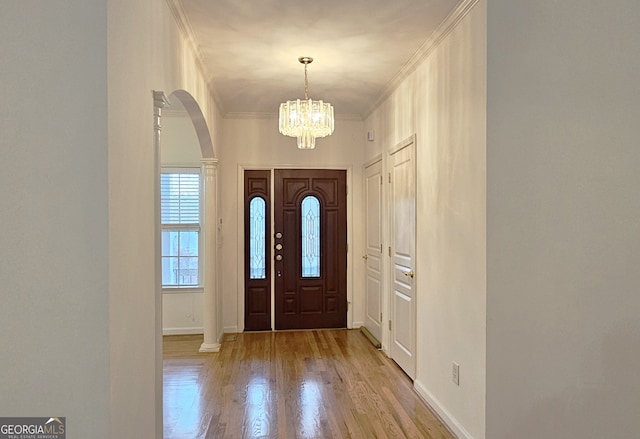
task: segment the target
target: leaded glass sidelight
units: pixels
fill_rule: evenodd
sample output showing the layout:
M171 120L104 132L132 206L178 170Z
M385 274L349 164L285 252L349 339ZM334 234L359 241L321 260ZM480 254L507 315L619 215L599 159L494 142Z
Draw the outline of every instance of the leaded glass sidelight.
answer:
M314 196L308 196L303 199L301 206L302 254L302 277L307 278L320 277L320 204L318 199Z
M250 258L249 262L250 268L250 279L265 279L266 275L265 228L266 208L266 204L264 199L260 197L255 197L250 202L249 210Z

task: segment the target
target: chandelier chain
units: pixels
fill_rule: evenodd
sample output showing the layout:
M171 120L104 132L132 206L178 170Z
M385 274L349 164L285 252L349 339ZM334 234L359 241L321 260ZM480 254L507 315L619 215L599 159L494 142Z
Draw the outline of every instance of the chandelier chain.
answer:
M308 63L304 63L305 75L305 100L307 100L309 99L308 94L308 76L307 69Z

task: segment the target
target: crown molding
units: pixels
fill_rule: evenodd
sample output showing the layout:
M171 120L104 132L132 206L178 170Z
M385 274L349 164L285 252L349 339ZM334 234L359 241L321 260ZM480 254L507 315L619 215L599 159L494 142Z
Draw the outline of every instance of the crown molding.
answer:
M462 19L472 10L479 0L461 0L459 4L455 7L436 29L418 49L414 54L403 66L387 85L381 95L362 116L363 120L371 115L375 109L381 105L400 85L439 45L457 26Z
M224 114L223 119L276 119L279 117L278 113L264 112L231 112Z
M334 116L335 120L352 121L362 121L364 120L360 114L337 114Z
M219 95L211 84L211 78L207 76L207 70L205 66L204 58L201 51L187 15L184 10L182 0L165 0L173 16L180 33L185 39L195 55L195 61L198 68L207 85L208 91L216 106L219 113L224 114L221 102L222 102Z

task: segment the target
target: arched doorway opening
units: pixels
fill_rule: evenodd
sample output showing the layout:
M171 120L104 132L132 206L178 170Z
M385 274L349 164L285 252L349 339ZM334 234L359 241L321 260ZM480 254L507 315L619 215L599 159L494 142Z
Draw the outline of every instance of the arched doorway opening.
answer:
M164 99L161 112L157 111L157 143L159 159L159 194L158 199L159 233L157 259L160 290L163 335L204 334L204 340L200 347L200 352L216 352L220 349L218 327L220 307L218 303L217 284L217 210L217 162L209 129L200 107L191 94L183 90L176 90Z

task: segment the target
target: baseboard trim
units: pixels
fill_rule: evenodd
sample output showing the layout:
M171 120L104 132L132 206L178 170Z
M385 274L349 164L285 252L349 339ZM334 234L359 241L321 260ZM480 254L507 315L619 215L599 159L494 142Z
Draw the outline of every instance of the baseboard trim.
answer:
M372 343L375 348L380 349L381 349L381 344L379 340L364 326L360 326L360 330L365 337Z
M473 439L473 437L458 421L455 417L450 414L419 380L414 380L414 389L416 392L423 400L436 414L447 427L460 439Z
M163 335L186 335L203 334L204 332L203 328L199 327L201 328L163 328Z

